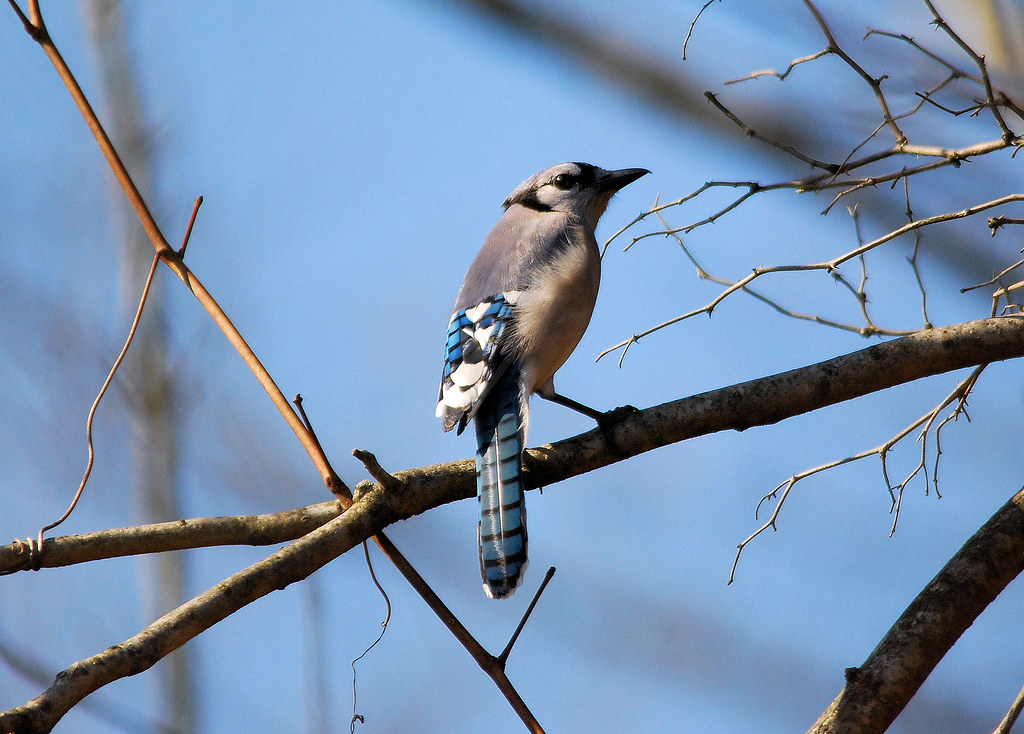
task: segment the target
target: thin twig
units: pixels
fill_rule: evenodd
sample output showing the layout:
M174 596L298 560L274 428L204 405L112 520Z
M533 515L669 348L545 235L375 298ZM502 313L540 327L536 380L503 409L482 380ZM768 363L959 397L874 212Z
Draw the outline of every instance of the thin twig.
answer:
M994 285L1006 275L1013 270L1024 264L1024 259L1021 259L1009 266L996 275L984 282L959 289L961 293L963 293L983 287Z
M145 306L160 257L160 253L156 253L153 258L133 320L124 344L108 373L100 389L89 410L86 423L86 433L88 453L87 465L79 485L66 511L55 521L41 528L34 540L29 541L31 562L33 569L38 570L41 566L41 557L44 534L60 525L72 514L83 494L93 469L95 456L93 437L93 424L96 412L119 367L122 363L135 336Z
M851 57L837 42L829 26L820 12L810 0L804 0L804 4L811 13L825 37L830 51L838 56L866 82L870 86L874 93L886 123L892 131L898 146L906 145L908 141L906 136L895 121L881 87L881 82L885 79L886 75L876 78L872 76Z
M688 29L683 45L681 58L685 61L686 59L686 52L688 44L698 20L704 12L715 0L707 0L693 19Z
M381 622L381 631L375 640L357 657L351 662L352 678L352 718L350 722L350 734L354 734L357 723L365 723L365 717L359 714L357 708L357 681L356 664L372 650L383 638L387 630L392 614L392 608L390 600L386 592L374 573L368 545L364 540L362 544L364 552L364 558L371 580L385 601L386 607L385 619Z
M718 96L708 90L703 94L707 100L729 119L742 129L745 135L770 145L815 168L823 169L831 174L835 174L838 168L836 165L821 161L805 154L790 145L763 135L753 128L748 126L718 100Z
M993 734L1010 734L1012 729L1022 710L1024 710L1024 687L1022 687L1003 719L993 732Z
M875 35L903 41L920 53L945 67L951 73L954 78L965 78L978 84L982 84L981 78L966 71L919 44L914 38L901 33L894 33L872 28L868 28L864 38Z
M190 240L192 231L199 209L205 199L201 194L195 201L188 225L181 245L177 251L179 258L184 259L185 253Z
M722 83L726 85L734 84L766 76L771 76L784 81L794 69L799 65L813 61L832 52L830 48L826 48L809 55L792 60L782 73L769 69L761 70L753 72L745 76L728 80Z
M894 517L890 532L890 536L895 532L899 516L903 491L909 483L926 465L926 440L939 413L954 401L959 401L958 406L952 417L960 413L963 402L973 388L986 365L980 365L934 408L878 446L841 459L837 459L795 474L778 485L760 499L755 508L755 520L763 503L778 499L769 518L738 545L728 579L728 585L733 582L742 552L752 541L768 530L777 530L777 521L792 490L800 482L810 477L875 455L879 457L882 473L891 498L890 511ZM921 443L921 458L915 468L898 484L893 484L889 477L887 459L889 452L918 428L923 428L917 440ZM939 451L936 457L935 472L937 476ZM940 430L947 420L938 425ZM938 443L938 431L935 436Z
M534 596L523 615L518 625L505 648L497 657L497 659L503 667L507 664L507 660L517 640L520 635L546 587L556 572L556 568L553 566L548 569L543 580Z
M319 455L323 457L328 474L325 483L333 495L347 505L352 502L352 493L338 475L326 454L309 418L304 409L301 394L296 394L293 403L305 428Z
M924 328L932 328L927 309L927 294L918 265L918 261L922 240L919 230L914 230L914 245L913 252L908 262L911 266L921 298L921 309ZM905 213L909 222L914 222L914 215L911 205L909 189L909 179L904 179L904 188L906 208Z

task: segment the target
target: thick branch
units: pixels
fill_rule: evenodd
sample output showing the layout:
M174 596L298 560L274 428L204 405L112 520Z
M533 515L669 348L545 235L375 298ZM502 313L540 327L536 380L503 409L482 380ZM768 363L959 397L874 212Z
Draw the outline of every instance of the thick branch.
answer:
M609 451L601 429L530 451L527 482L530 487L544 486L678 441L724 430L741 430L758 425L769 425L788 418L925 377L995 361L1024 356L1024 317L1013 316L974 321L920 332L819 363L652 407L622 419L611 430L615 453ZM399 473L398 478L408 482L412 473Z
M927 330L809 366L666 403L633 413L609 427L612 452L604 432L597 430L528 450L526 481L531 488L546 486L660 447L705 434L772 424L788 418L921 378L986 363L1024 356L1024 316L1004 316ZM234 518L211 518L100 532L83 536L47 539L42 561L44 566L57 566L116 556L214 545L275 543L297 538L333 518L339 510L336 502L327 502L276 514ZM396 472L394 486L373 485L368 492L384 506L382 527L475 494L474 462L468 459ZM17 543L0 548L0 572L28 567L24 544Z
M544 486L680 440L717 431L763 425L909 381L973 365L1024 356L1024 317L1014 316L982 320L923 332L810 366L671 402L630 415L609 429L611 436L597 430L529 451L527 485ZM114 680L146 670L159 659L248 603L301 579L395 521L415 515L441 504L471 496L474 491L473 461L465 460L396 473L392 486L372 485L347 511L259 563L235 575L168 614L126 642L71 666L39 697L0 716L0 731L46 731L83 697Z
M282 512L248 516L211 517L166 522L44 539L40 559L40 568L65 566L103 559L222 545L244 545L263 546L291 541L319 527L340 514L343 509L338 501L329 501ZM29 569L29 545L17 541L10 545L0 547L0 574Z
M933 669L964 632L1005 587L1024 570L1024 490L1021 490L972 536L909 606L861 667L847 669L845 688L810 730L808 734L824 734L885 732Z
M191 639L244 606L276 590L303 579L324 565L372 535L387 522L379 507L364 501L356 503L342 515L260 562L232 576L164 616L133 637L87 659L75 663L58 675L46 691L25 705L0 714L0 733L49 732L60 718L86 696L115 680L142 672Z

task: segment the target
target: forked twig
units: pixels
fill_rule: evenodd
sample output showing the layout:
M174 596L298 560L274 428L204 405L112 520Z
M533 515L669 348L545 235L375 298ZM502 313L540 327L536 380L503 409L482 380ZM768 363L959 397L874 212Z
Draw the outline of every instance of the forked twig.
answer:
M990 110L997 124L1003 133L1003 139L1009 142L1017 137L1008 127L999 109L999 105L996 101L994 91L989 77L987 65L984 56L977 53L950 27L937 11L930 0L924 0L924 3L932 14L933 18L932 23L945 32L964 53L971 58L979 69L982 85L986 94L985 104Z
M762 497L755 508L755 519L765 502L777 499L776 505L768 519L738 545L728 580L729 585L733 582L741 555L746 546L767 530L777 530L777 521L788 497L797 483L814 475L875 455L879 457L883 476L891 498L890 511L894 517L890 532L890 536L895 532L901 506L903 491L910 481L922 471L927 474L926 464L927 460L926 443L939 414L953 402L957 402L957 408L935 428L936 454L933 475L937 495L938 462L941 451L939 433L946 423L964 413L964 403L987 364L977 367L948 395L934 408L880 445L847 457L831 461L793 475ZM920 433L916 439L921 445L919 462L899 484L893 484L888 473L887 457L890 451L905 438L920 427ZM926 476L926 493L928 485Z
M779 313L790 318L807 321L844 331L856 333L862 336L904 336L912 333L916 330L896 330L879 327L873 321L867 311L867 296L865 289L867 279L865 257L861 255L861 269L862 275L860 285L855 288L837 269L831 273L833 279L851 293L857 301L864 321L863 325L840 322L815 314L801 313L786 307L776 301L749 287L745 287L741 290ZM698 278L728 287L734 286L736 282L713 275L702 266L687 246L677 231L672 230L659 211L657 215L669 236L674 239L686 257L696 269ZM858 242L864 242L860 237L858 220L855 208L851 213L858 235Z
M990 201L974 205L961 210L913 220L869 242L864 243L830 260L816 263L757 267L742 279L736 281L703 306L692 310L637 333L626 339L602 351L598 356L597 361L613 352L621 349L620 364L628 349L642 338L675 324L701 314L710 314L726 298L738 291L746 289L754 281L767 275L786 272L822 271L831 274L841 265L903 235L937 224L967 218L1008 203L1024 201L1024 194L1010 194ZM643 236L666 235L687 230L686 226Z

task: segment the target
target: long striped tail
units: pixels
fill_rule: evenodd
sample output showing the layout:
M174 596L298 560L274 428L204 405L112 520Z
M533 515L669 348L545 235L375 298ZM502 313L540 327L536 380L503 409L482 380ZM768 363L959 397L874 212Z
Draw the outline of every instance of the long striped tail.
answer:
M524 435L524 408L519 369L513 368L503 376L477 411L475 418L477 437L477 485L481 516L478 528L478 539L480 566L485 591L489 597L500 599L511 595L520 582L527 564L527 544L526 517L522 479L522 458Z

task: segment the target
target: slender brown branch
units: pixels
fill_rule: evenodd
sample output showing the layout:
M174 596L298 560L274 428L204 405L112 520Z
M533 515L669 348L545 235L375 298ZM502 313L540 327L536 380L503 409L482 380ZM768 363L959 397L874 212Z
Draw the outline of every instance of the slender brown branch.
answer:
M185 284L206 309L258 380L306 450L327 486L347 506L351 501L351 492L336 473L307 421L291 406L268 372L223 310L183 261L184 245L179 253L169 246L98 118L69 68L48 35L36 0L31 0L28 24L14 1L10 1L29 33L43 47L95 137L117 180L125 192L153 245L157 254ZM454 633L457 621L407 560L384 534L373 538L393 563ZM503 672L487 671L531 731L542 730ZM479 653L490 657L465 629L461 627L461 633L456 635L471 654L480 661Z
M808 8L825 37L828 44L828 50L840 57L852 69L872 88L886 123L893 132L897 145L903 145L907 144L907 138L896 122L890 110L886 99L881 87L881 83L886 77L874 78L838 44L829 26L820 12L810 0L804 0L804 5Z
M1024 568L1024 490L1020 490L972 536L909 606L866 660L859 668L847 668L845 687L807 734L837 734L841 732L876 734L886 731L937 664L980 614Z
M504 672L504 662L490 654L471 634L402 555L398 554L392 543L379 532L374 538L381 549L412 585L454 636L470 654L484 672L491 678L530 732L543 734L542 728Z
M277 513L243 516L197 518L105 530L79 535L60 536L44 539L41 556L41 568L54 568L106 559L136 555L224 545L244 545L261 546L288 542L304 535L339 515L344 510L337 501L329 501ZM29 569L28 547L20 540L0 548L0 574Z
M530 617L544 591L556 572L556 568L552 566L547 571L544 578L522 617L517 627L512 635L503 651L497 657L497 659L503 667L507 664L507 660L514 646Z
M204 201L204 197L200 195L194 202L193 210L184 235L182 243L177 252L180 258L184 259L187 247L189 243L198 212Z
M30 34L40 45L55 68L96 140L116 179L126 195L156 251L175 274L182 280L211 316L250 369L304 447L328 486L333 482L340 482L333 473L325 455L306 430L302 422L272 378L228 316L191 270L185 265L180 255L168 243L79 84L46 31L37 2L33 0L29 5L30 9ZM12 7L17 7L14 0L10 0Z

